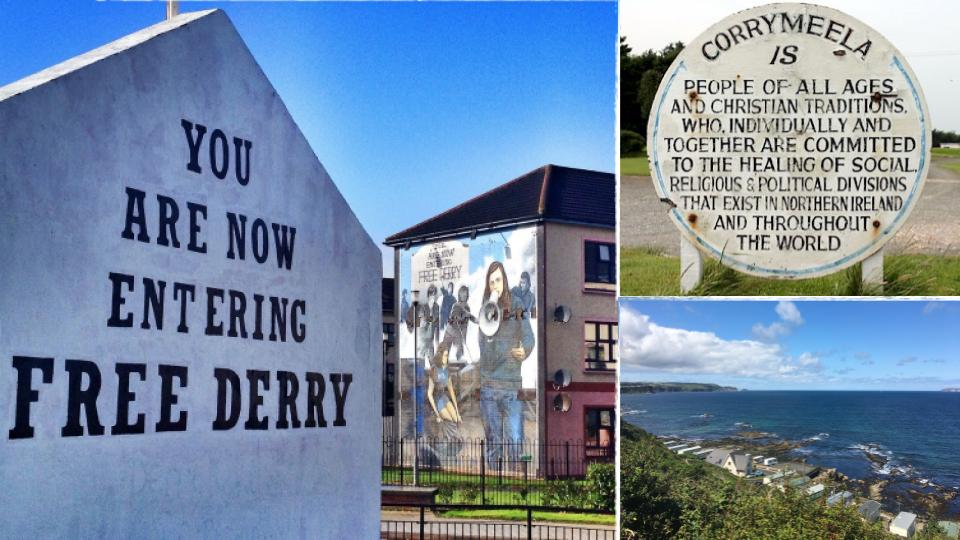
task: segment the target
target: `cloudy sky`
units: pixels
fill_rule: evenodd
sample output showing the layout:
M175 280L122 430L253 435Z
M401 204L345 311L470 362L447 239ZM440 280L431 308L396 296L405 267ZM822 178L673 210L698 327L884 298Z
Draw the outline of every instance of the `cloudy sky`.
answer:
M933 390L960 385L960 332L944 330L960 328L960 302L894 301L767 301L655 300L621 299L621 333L622 381L636 381L713 383L751 389Z
M908 2L896 0L819 0L814 3L831 7L858 19L881 33L904 54L919 79L936 129L960 131L960 108L955 97L960 93L960 44L957 40L957 23L960 19L960 3L955 0L923 0ZM655 0L625 0L620 3L620 32L635 51L658 50L670 43L678 41L688 43L713 24L738 11L767 3L756 0L688 0L682 4Z

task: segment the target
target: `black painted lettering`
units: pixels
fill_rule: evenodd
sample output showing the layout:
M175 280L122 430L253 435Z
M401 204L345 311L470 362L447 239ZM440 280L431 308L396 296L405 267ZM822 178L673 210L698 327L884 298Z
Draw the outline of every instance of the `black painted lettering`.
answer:
M333 387L334 393L336 412L336 418L333 424L335 426L345 426L346 422L344 415L344 408L347 395L352 379L352 374L348 373L331 373L329 378Z
M176 231L176 223L179 217L179 209L174 199L158 194L157 198L159 209L159 234L157 240L158 245L168 246L171 245L175 248L179 248L180 244L177 238Z
M213 423L213 430L228 430L233 428L237 423L239 419L241 411L241 393L240 380L238 374L230 369L222 368L215 368L214 375L217 380L217 416ZM228 385L230 394L230 411L228 416L227 412L227 389Z
M145 432L145 413L137 414L135 423L129 423L129 406L136 398L136 393L130 390L130 375L134 373L138 374L140 381L144 381L146 377L146 364L116 363L115 370L118 380L116 423L111 429L111 435L132 434L140 434Z
M180 318L177 331L181 333L188 333L189 329L187 322L187 294L189 294L189 301L192 303L195 299L195 285L189 284L174 282L173 287L173 295L174 301L180 300Z
M242 214L235 214L232 212L227 212L229 242L228 247L227 258L232 259L238 258L244 261L245 255L246 216Z
M289 227L285 225L272 224L277 255L278 268L290 270L291 268L296 230L296 227ZM289 230L289 239L288 235Z
M286 328L287 310L288 298L270 297L271 313L271 332L269 337L270 341L277 341L277 329L279 326L279 340L284 343L286 339Z
M224 290L219 288L207 287L207 322L205 330L205 335L214 335L223 336L223 322L215 322L217 312L217 308L214 304L214 298L219 299L222 305L224 297Z
M325 380L321 374L313 372L307 372L305 376L307 383L307 418L305 422L305 427L327 427L327 423L324 417L322 401L325 393Z
M264 296L258 294L254 294L255 310L255 329L252 335L253 339L258 340L263 340L264 336L262 330L262 307Z
M211 169L216 177L220 179L224 179L228 171L229 161L229 149L227 139L224 133L219 129L214 129L211 134L211 138L209 144L209 154ZM220 159L217 158L217 150L218 146L220 150Z
M17 387L15 401L15 420L14 427L7 432L10 439L32 438L35 433L30 421L30 411L31 403L39 402L39 391L33 389L32 380L33 370L38 369L41 373L41 379L43 383L48 384L52 383L53 375L53 358L43 358L20 356L12 356L12 366L17 372Z
M301 316L305 315L305 300L294 300L291 306L290 319L291 333L295 342L300 343L305 340L305 323L299 321L298 310Z
M259 383L262 383L264 391L269 391L269 372L260 370L247 370L246 375L249 382L249 398L248 407L249 415L247 420L244 425L245 430L264 430L268 429L268 417L260 418L258 412L259 408L263 403L263 397L259 392Z
M150 243L150 238L147 232L147 226L144 207L145 193L134 188L126 187L127 203L125 226L121 234L122 238L131 240L134 239L133 226L136 225L138 229L136 240L141 242Z
M173 406L178 403L178 395L173 392L173 378L179 379L179 388L186 388L188 384L188 368L184 366L166 365L160 364L157 369L161 379L161 395L160 418L155 427L157 432L186 431L188 415L187 411L180 410L176 422L171 421Z
M155 324L158 330L162 330L163 324L163 307L165 287L166 283L160 280L156 282L152 279L144 277L143 280L144 289L143 318L141 325L141 329L150 329L149 316L152 311Z
M85 413L87 433L93 436L104 435L104 427L99 421L97 406L97 400L101 386L101 374L96 364L90 361L66 359L65 368L68 374L68 391L67 420L61 431L61 436L66 437L84 435L84 427L80 421L80 410L82 405ZM86 388L82 388L84 374L88 382Z
M301 424L297 414L296 401L299 390L299 383L295 374L288 371L278 371L277 374L279 398L278 401L278 418L276 424L276 429L287 429L292 424L292 428L300 428ZM288 410L290 414L290 423L287 419Z
M187 169L198 174L202 172L201 168L198 161L200 148L203 137L206 131L206 127L200 124L195 125L187 120L181 119L181 125L184 130L186 136L189 153L189 160L186 165ZM195 128L196 134L195 138L193 134Z
M247 332L245 328L245 320L246 300L245 295L241 292L233 290L228 291L230 299L230 327L227 335L231 337L238 337L247 338Z
M237 181L240 185L245 186L249 183L250 175L250 152L253 142L235 137L233 139L236 159L235 164L235 173ZM241 164L241 145L243 145L245 157L245 168Z
M112 285L111 306L111 315L108 319L107 324L108 327L133 327L133 317L131 312L127 312L125 315L121 316L120 309L125 302L121 288L125 284L128 291L133 292L134 278L132 275L110 272L109 277Z
M252 252L257 262L262 264L267 260L269 253L269 237L266 223L260 218L253 221L251 229Z
M202 204L187 202L187 206L189 215L189 225L190 239L187 248L188 250L199 253L207 253L207 246L205 241L200 244L198 236L201 230L201 221L206 221L207 217L207 207ZM198 215L202 217L202 220L198 219Z

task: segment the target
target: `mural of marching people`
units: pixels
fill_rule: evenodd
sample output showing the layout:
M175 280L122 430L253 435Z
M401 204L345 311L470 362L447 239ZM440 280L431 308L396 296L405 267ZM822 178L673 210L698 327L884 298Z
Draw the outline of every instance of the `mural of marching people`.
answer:
M455 457L460 447L445 441L485 438L488 466L520 461L521 440L536 438L537 430L536 242L536 228L532 226L504 232L481 234L472 239L443 241L410 248L400 254L400 278L402 324L398 338L401 366L400 411L402 436L410 438L419 435L426 440L443 440L431 450L440 458Z

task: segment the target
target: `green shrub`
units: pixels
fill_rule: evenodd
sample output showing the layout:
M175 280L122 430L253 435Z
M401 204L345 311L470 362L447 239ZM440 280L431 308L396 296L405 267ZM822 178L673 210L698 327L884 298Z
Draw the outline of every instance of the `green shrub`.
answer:
M475 503L484 504L486 501L479 501L480 495L480 486L474 483L464 483L459 485L458 490L460 492L462 500L459 502L471 504Z
M615 507L616 491L616 472L615 465L610 463L594 463L589 465L586 477L586 485L588 492L588 503L591 507L599 510L614 511Z
M438 501L442 503L449 503L453 502L454 491L454 486L450 484L442 484L437 487L437 491L436 496Z
M561 480L552 480L545 482L541 491L542 501L543 506L562 508L574 508L582 506L584 491L583 483L568 479Z
M635 156L639 156L643 154L645 146L645 140L643 136L636 132L628 130L621 130L620 135L620 141L621 145L620 150L621 157Z

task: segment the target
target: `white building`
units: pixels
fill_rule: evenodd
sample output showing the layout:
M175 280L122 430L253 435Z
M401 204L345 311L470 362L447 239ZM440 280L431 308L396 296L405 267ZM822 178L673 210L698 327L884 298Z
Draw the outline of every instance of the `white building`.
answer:
M915 514L908 512L900 512L892 522L891 522L889 530L892 534L907 538L911 538L915 531L916 520L917 516Z
M762 462L765 466L769 466L776 465L778 462L777 458L771 457L769 458L764 458Z

